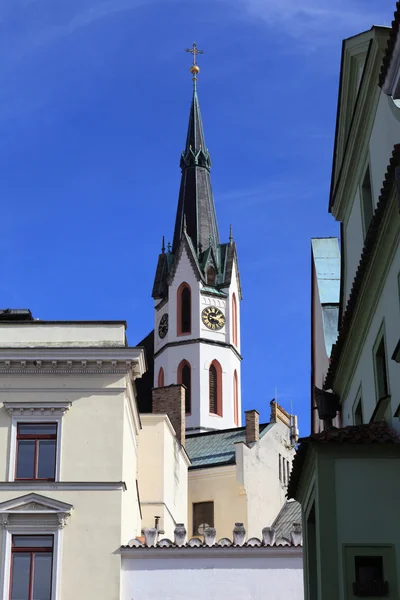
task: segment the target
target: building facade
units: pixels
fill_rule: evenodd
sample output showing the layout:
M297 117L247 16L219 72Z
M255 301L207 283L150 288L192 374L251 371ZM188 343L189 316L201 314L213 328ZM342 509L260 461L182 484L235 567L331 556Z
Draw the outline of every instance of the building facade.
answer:
M342 61L331 190L329 210L341 226L341 269L338 337L331 352L329 365L317 404L320 429L301 441L289 485L289 496L301 501L305 539L304 567L306 599L351 599L361 597L399 598L400 550L400 532L397 522L397 473L400 467L399 404L400 368L397 355L400 335L399 296L400 252L400 219L397 181L400 163L400 111L397 98L398 58L400 13L396 12L392 28L374 27L343 42Z
M205 144L196 86L198 67L193 64L194 85L186 145L181 158L181 182L173 244L161 249L153 289L155 329L136 348L127 345L125 322L36 321L28 310L2 310L0 319L0 600L72 600L79 597L101 600L128 600L169 594L175 598L188 593L188 584L210 579L214 590L205 585L196 590L197 598L220 597L222 591L239 600L264 597L265 586L274 590L275 598L302 598L301 569L302 538L298 503L286 504L286 494L297 438L297 418L272 401L270 422L260 424L257 410L246 411L246 425L241 425L240 282L236 248L231 232L227 243L220 243L210 179L210 156Z

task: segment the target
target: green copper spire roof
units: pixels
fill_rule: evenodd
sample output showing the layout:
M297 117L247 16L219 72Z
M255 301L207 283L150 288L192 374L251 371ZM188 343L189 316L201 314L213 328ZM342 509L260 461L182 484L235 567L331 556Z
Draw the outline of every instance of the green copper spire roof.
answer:
M219 237L210 177L211 160L206 146L196 85L199 68L194 62L192 69L194 86L185 148L181 156L180 165L182 173L172 250L173 254L177 252L184 227L186 221L186 233L191 239L198 256L210 246L216 249L219 244Z

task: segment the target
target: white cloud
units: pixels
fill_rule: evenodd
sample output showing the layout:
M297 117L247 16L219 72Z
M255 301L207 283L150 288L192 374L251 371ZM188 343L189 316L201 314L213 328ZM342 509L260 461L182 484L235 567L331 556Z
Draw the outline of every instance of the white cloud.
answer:
M279 30L289 36L314 47L329 44L333 41L337 42L338 37L345 37L353 35L370 28L374 24L390 24L392 14L389 2L382 2L378 9L378 2L371 9L371 4L363 0L362 4L352 0L306 0L302 2L295 0L238 0L239 7L251 18L261 20L272 29Z

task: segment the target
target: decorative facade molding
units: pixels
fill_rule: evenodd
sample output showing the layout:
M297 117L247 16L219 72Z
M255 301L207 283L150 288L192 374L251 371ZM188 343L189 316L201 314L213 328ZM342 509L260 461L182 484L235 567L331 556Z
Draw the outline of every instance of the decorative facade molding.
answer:
M57 517L59 530L64 528L71 514L73 506L69 504L34 493L0 503L0 523L4 529L8 529L11 525L14 530L26 531L27 528L35 527L47 530L54 530L54 523L51 517L53 516ZM17 521L10 521L13 515L24 518Z
M60 417L67 413L71 406L71 402L4 402L4 406L9 415L13 417L24 416L37 416L42 417L49 416Z
M127 489L126 483L122 481L114 482L75 482L59 481L53 482L36 480L34 481L21 481L0 482L0 491L11 491L48 490L57 491L55 490L69 491L73 490L80 491L115 491L119 490L126 491Z

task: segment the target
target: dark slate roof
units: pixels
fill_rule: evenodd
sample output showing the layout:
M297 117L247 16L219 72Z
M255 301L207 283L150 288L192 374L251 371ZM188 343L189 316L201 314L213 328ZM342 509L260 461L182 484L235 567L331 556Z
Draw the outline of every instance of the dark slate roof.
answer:
M191 469L219 466L230 464L235 464L235 443L241 442L245 442L245 427L193 434L187 434L185 448L188 454L192 464ZM260 438L266 433L269 423L260 424Z
M400 445L400 436L394 429L389 427L386 422L374 422L367 424L348 426L341 428L332 428L299 440L300 444L294 460L289 482L287 494L288 498L295 498L302 471L311 443L322 444L380 445Z
M390 161L387 170L376 209L372 218L365 238L364 245L347 304L340 326L337 341L332 348L331 358L329 367L325 381L324 388L329 390L333 387L334 379L341 357L344 346L350 330L354 313L357 306L365 275L369 267L373 257L379 233L389 202L392 190L396 183L396 171L400 164L400 143L394 146Z
M140 413L152 413L152 390L154 386L154 329L142 340L136 345L139 347L143 347L145 351L145 356L147 364L147 371L139 378L135 379L135 382L137 394L137 400L138 408Z
M274 522L272 526L276 531L276 537L290 540L290 533L293 529L293 525L302 523L301 507L300 503L294 500L288 500L284 505Z
M31 311L28 309L13 309L8 308L4 309L0 309L0 321L33 321L33 317Z
M381 88L384 84L390 65L392 58L393 53L400 27L400 2L396 2L396 9L394 14L394 18L392 22L392 26L385 53L383 58L382 65L379 78L379 85Z
M182 154L180 163L182 174L172 249L173 255L177 252L186 221L187 232L197 253L201 253L209 247L210 239L213 247L217 247L219 243L219 237L210 177L211 162L208 150L206 147L197 92L194 87L185 149Z

